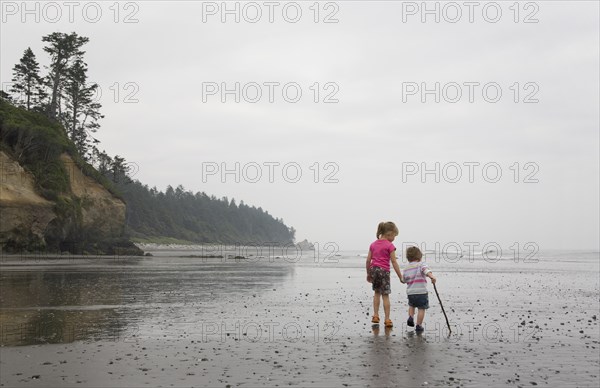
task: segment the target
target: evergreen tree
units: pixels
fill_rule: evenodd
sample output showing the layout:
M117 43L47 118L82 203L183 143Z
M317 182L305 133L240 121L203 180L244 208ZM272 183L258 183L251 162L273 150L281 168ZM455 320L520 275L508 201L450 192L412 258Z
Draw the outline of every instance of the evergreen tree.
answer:
M111 157L104 151L100 152L97 147L93 147L92 154L93 152L93 156L91 159L92 165L103 175L108 176L112 168L113 161Z
M82 46L90 40L88 38L79 36L75 33L68 34L56 32L43 37L41 41L49 43L44 47L44 51L50 55L51 59L49 68L50 72L48 77L51 88L50 101L47 111L48 117L53 119L57 117L59 112L61 89L69 68L74 60L82 57L85 52L81 50Z
M124 158L117 155L112 159L111 170L112 178L113 182L118 183L127 183L131 181L127 175L128 169Z
M97 84L88 85L87 80L87 65L83 62L81 58L76 58L71 66L66 73L66 79L64 91L65 103L65 110L60 117L69 137L75 144L81 156L88 161L93 156L88 143L97 144L98 140L94 138L91 134L96 132L99 125L97 121L103 117L99 112L101 105L93 101L93 97L98 86Z
M19 95L18 101L20 101L25 106L27 110L31 110L33 104L39 104L44 97L45 93L41 77L39 75L39 64L31 48L27 48L24 53L19 63L14 66L13 70L14 74L13 80L13 85L11 91Z
M115 181L127 204L127 232L136 237L169 237L202 243L275 243L286 244L294 241L295 230L285 225L282 219L274 218L260 208L250 207L241 203L236 206L236 200L219 199L202 192L192 193L179 184L176 188L169 185L164 192L127 178ZM125 166L124 160L120 157L114 166ZM109 171L106 176L113 180L114 172Z

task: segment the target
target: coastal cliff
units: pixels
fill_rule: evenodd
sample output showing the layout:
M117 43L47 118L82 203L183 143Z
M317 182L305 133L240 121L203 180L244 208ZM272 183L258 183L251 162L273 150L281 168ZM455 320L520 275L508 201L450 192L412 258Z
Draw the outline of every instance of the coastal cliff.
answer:
M85 175L68 154L62 154L59 159L69 174L69 194L61 196L55 201L47 200L35 191L35 177L5 152L0 151L0 164L2 173L0 188L0 244L5 250L13 251L45 249L67 251L74 253L109 253L104 249L100 249L98 243L121 238L124 232L126 207L125 203L92 178Z
M53 209L54 205L51 201L45 199L35 191L34 177L4 152L0 151L0 244L18 246L24 245L31 246L44 246L44 238L47 228L51 221L55 219L56 215Z
M124 201L118 198L107 190L100 184L90 177L86 176L77 166L71 157L66 154L61 154L61 160L66 167L70 178L70 189L73 195L73 199L81 201L82 205L81 210L81 226L86 229L91 229L102 239L118 237L123 234L125 223L126 205Z
M68 252L76 254L114 254L139 255L144 253L124 237L126 213L126 204L108 185L94 168L80 159L73 150L61 127L51 122L45 122L39 114L22 110L2 102L0 113L0 247L3 252L25 252L29 251Z

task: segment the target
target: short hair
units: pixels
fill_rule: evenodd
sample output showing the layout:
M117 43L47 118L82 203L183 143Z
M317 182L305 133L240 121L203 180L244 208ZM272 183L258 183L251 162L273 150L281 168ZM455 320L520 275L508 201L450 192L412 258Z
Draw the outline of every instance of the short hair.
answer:
M422 254L421 250L417 247L416 246L412 246L407 248L406 253L406 257L409 262L417 261L421 259L422 258Z

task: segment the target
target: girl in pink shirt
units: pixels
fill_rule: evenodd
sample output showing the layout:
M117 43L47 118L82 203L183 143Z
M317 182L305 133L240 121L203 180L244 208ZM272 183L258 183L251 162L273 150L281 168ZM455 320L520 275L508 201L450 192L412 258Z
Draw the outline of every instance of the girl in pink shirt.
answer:
M396 259L395 247L392 243L399 233L398 229L393 222L382 222L378 225L377 234L377 240L370 245L369 251L366 262L367 277L367 281L372 284L372 288L374 292L373 302L374 314L371 323L378 324L380 320L379 313L380 300L383 299L385 318L385 327L392 327L393 323L390 319L390 307L389 294L391 293L390 280L390 261L401 282L403 282L403 277Z

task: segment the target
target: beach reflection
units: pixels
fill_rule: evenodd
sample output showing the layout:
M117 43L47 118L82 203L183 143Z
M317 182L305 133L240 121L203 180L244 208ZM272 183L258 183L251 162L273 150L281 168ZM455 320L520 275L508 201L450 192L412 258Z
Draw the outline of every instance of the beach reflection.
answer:
M379 324L376 324L372 325L372 331L375 337L378 337L380 334L381 329ZM383 332L386 337L389 337L393 329L394 328L388 327L384 327L384 328Z
M432 358L430 341L435 340L424 334L415 334L414 330L408 330L404 324L390 328L380 327L376 324L371 326L372 335L365 344L369 348L366 354L368 358L364 376L371 381L373 386L421 386L425 382L432 383L430 371L436 361Z
M373 337L369 347L369 372L375 380L375 386L397 386L395 372L396 368L395 364L397 360L395 358L398 352L394 349L397 345L391 336L393 328L385 327L380 327L381 325L372 325L372 329Z
M412 382L418 382L422 384L428 381L431 383L430 371L435 367L434 360L431 360L430 353L430 345L427 340L427 335L421 333L417 334L413 331L409 331L407 334L407 342L410 349L408 356L410 360L410 366L407 368L408 380Z
M132 341L168 310L172 317L182 317L189 320L197 320L214 311L220 311L223 300L230 300L241 294L257 295L280 284L293 275L294 265L255 262L251 263L227 262L223 260L173 257L156 257L147 259L115 260L109 258L54 260L50 263L42 261L28 262L22 259L16 261L4 260L0 269L0 345L7 346L98 340Z

